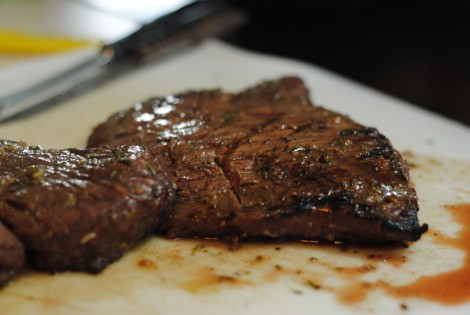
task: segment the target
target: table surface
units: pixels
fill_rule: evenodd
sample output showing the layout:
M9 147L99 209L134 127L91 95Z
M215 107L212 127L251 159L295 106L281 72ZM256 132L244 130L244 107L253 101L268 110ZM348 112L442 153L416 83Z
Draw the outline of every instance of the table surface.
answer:
M470 224L463 214L455 217L445 205L458 205L470 202L470 147L464 145L470 136L470 129L317 67L292 60L251 53L217 41L207 41L200 45L166 60L137 70L83 95L24 119L0 125L0 135L8 139L18 139L47 148L83 147L92 128L118 110L127 108L135 102L156 95L166 95L180 91L218 87L228 91L238 91L263 79L294 73L303 78L308 87L312 89L314 101L342 113L363 124L378 127L406 157L412 166L411 177L420 199L420 221L429 224L431 230L419 241L405 248L364 248L356 250L347 246L320 246L310 243L282 243L244 244L236 251L219 243L201 239L171 240L156 236L150 238L97 276L71 272L52 275L30 272L4 288L0 295L1 314L73 315L90 314L263 314L320 314L357 315L361 314L466 315L470 313L469 293L455 285L454 269L464 283L470 263L469 255L454 244L465 244ZM40 67L55 68L71 58L53 58L22 69L24 74ZM433 293L435 288L445 288L457 298L456 305L449 306ZM411 288L411 292L403 296L396 296L386 287ZM422 283L430 289L416 291L413 287ZM352 291L356 304L345 304Z

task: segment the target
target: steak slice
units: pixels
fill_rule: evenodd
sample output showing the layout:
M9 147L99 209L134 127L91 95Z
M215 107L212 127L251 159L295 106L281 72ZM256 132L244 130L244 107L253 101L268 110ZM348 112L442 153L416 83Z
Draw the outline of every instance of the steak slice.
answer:
M161 212L166 210L172 191L168 178L155 158L146 150L137 146L122 146L112 149L106 147L84 150L73 149L63 150L46 150L10 141L0 141L0 220L8 229L0 225L0 234L8 236L9 230L13 233L11 241L2 237L0 244L0 267L18 268L22 266L21 246L24 244L28 261L36 268L51 272L71 270L98 272L141 239L156 229L160 223Z
M267 81L238 94L226 93L219 90L193 91L161 98L154 98L111 116L109 120L96 127L89 139L88 146L133 144L145 146L161 159L169 174L176 190L176 202L167 220L164 230L169 237L194 236L247 238L288 238L358 242L404 242L417 240L428 227L418 225L418 202L415 190L409 186L408 170L401 156L392 146L389 140L375 129L360 125L345 116L311 104L307 88L299 78L288 77L273 81Z
M20 270L24 267L25 257L24 249L23 244L7 227L0 222L0 287L10 281L13 277L16 271Z

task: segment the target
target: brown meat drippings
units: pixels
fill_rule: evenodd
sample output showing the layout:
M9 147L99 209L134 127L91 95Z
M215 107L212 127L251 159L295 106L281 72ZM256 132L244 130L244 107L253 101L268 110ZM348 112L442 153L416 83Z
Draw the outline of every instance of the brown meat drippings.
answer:
M446 305L455 305L470 302L470 241L470 203L456 205L449 205L445 207L453 216L455 220L463 226L456 237L450 237L440 233L432 233L435 243L446 245L461 250L465 252L464 262L460 268L428 276L424 275L413 282L403 286L395 286L383 281L379 281L371 283L355 281L337 291L338 297L341 302L349 304L363 301L371 291L379 288L385 291L388 295L402 299L413 298L420 298Z
M267 244L250 243L233 250L216 241L205 240L195 246L189 257L185 255L172 258L163 253L154 258L165 270L171 266L183 270L189 280L181 282L181 287L191 292L212 291L217 290L222 284L234 287L245 286L254 286L261 283L273 283L284 277L296 279L304 288L292 290L296 294L304 294L310 290L331 292L342 304L349 305L364 302L372 292L380 289L388 296L404 301L408 299L417 298L445 305L455 305L470 302L470 245L467 241L470 237L470 204L459 204L445 207L463 227L455 237L449 237L437 231L431 231L427 237L432 238L430 244L438 244L464 251L466 255L461 268L437 273L430 276L422 275L413 282L403 285L393 284L390 278L365 281L364 276L374 274L382 264L388 266L398 271L402 268L407 269L408 260L413 253L413 246L407 249L395 246L369 247L347 247L317 244L310 242L280 244L275 248ZM221 275L217 273L218 266L224 266L229 270L233 268L238 272ZM332 286L327 283L330 276L344 281L342 285ZM355 257L362 263L350 264L340 258ZM291 257L302 264L293 263L285 257ZM196 256L200 257L197 264L190 263ZM326 259L330 256L337 256L337 259ZM143 267L140 260L138 266Z
M465 258L462 266L458 269L430 276L423 276L416 281L408 285L401 287L389 287L385 290L390 294L401 298L412 297L416 296L447 305L453 305L470 302L470 207L470 203L455 205L449 205L445 207L452 213L455 220L462 224L462 228L458 233L457 237L453 238L440 234L433 233L436 242L451 246L461 250L465 252Z

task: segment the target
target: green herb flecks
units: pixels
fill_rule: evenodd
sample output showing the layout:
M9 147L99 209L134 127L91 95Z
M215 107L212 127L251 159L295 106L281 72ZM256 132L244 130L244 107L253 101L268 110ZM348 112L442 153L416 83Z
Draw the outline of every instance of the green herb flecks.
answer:
M75 195L73 193L69 193L68 196L68 205L73 206L75 206L77 201Z
M33 165L26 167L24 170L24 174L29 178L29 182L33 184L42 184L44 181L44 176L46 172L46 168L44 166L38 165Z
M220 118L222 121L226 123L231 121L235 119L239 115L239 111L235 110L231 111L230 111L221 115Z

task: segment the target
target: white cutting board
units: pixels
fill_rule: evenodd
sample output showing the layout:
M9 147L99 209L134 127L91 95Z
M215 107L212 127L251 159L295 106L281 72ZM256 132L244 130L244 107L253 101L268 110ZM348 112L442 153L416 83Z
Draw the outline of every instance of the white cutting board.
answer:
M217 41L208 42L109 83L96 90L29 118L8 124L0 124L0 138L21 140L48 148L83 147L92 128L116 110L126 108L151 96L159 96L188 90L219 87L231 91L237 91L265 79L273 79L286 75L297 75L304 79L311 90L314 102L350 116L358 122L379 128L400 151L412 151L405 156L412 163L411 176L420 197L420 220L429 223L432 231L408 248L346 248L305 243L243 244L241 248L232 251L227 245L207 240L167 240L154 236L97 276L75 273L49 275L32 272L18 278L0 292L0 314L320 314L444 314L470 314L470 304L447 305L430 298L396 297L385 287L405 285L425 275L436 275L460 268L465 260L465 252L437 239L432 232L457 237L462 226L444 206L470 202L470 128L440 117L311 65L279 58L245 52ZM31 69L53 70L67 64L73 57L80 58L89 52L77 52L72 54L39 59L0 71L0 84L5 90L19 87L18 81L10 79L32 77ZM436 283L452 287L452 283Z

